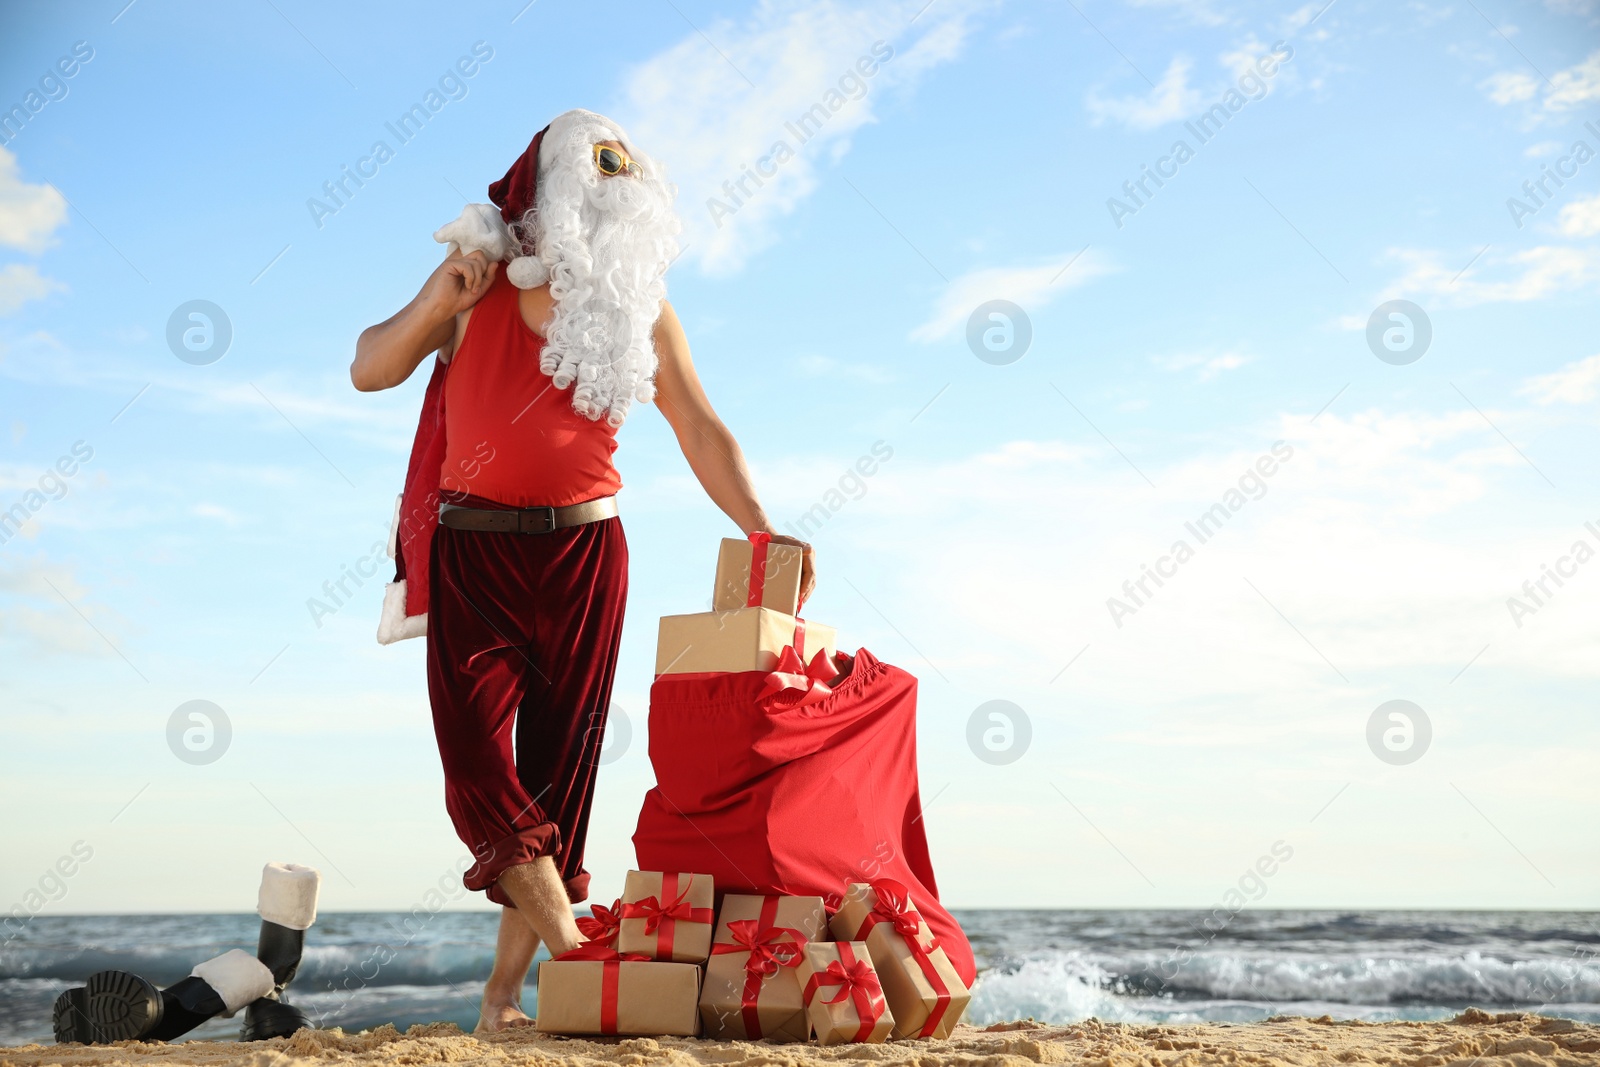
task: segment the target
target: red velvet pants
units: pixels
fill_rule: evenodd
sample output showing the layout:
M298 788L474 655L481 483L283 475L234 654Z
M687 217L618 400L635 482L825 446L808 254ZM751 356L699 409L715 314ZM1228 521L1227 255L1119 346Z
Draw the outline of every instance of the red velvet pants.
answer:
M607 716L626 599L628 550L619 518L612 518L539 535L468 531L439 527L432 541L427 648L429 694L445 777L446 805L457 832L476 860L462 881L500 904L512 904L495 883L504 869L548 855L554 858L573 903L586 899L590 877L582 862L603 732Z

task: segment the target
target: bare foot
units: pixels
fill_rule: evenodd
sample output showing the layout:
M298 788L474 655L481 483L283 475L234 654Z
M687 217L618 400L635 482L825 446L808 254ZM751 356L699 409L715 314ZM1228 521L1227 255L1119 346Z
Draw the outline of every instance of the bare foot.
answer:
M482 1006L479 1020L474 1033L494 1033L507 1029L524 1027L533 1025L533 1020L524 1013L517 1004L506 1002L492 1004L486 1001Z

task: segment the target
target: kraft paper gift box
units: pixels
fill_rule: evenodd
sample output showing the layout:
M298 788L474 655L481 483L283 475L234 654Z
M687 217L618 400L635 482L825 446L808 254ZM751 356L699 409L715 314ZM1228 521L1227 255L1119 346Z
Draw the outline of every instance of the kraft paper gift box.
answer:
M713 931L714 884L711 875L674 872L651 872L629 871L625 878L621 909L621 920L616 946L622 953L637 953L659 961L704 963L709 955Z
M715 612L748 607L765 607L789 615L798 615L804 551L796 546L758 541L753 534L752 539L723 539L719 547L712 606Z
M795 930L804 941L826 940L830 937L826 911L822 897L728 893L724 895L718 913L718 923L713 943L730 944L736 940L729 929L731 922L754 919L762 928L775 927Z
M586 944L556 959L545 961L539 965L535 1027L541 1032L574 1035L697 1036L699 1020L697 1005L701 969L695 964L657 962L633 958L597 944Z
M889 1037L895 1025L894 1017L871 961L867 945L862 942L839 941L835 942L814 942L806 946L801 957L798 976L809 1022L820 1045L829 1045L855 1042L880 1044Z
M836 940L865 941L895 1020L894 1037L949 1037L970 1000L970 993L911 900L903 884L886 879L850 885L840 906L829 923Z
M809 1031L805 1005L796 969L807 940L797 929L763 924L756 918L736 920L719 928L719 936L725 931L728 939L713 944L699 1003L705 1036L719 1039L806 1041Z
M795 643L797 627L801 627L802 657L809 665L821 650L830 664L836 652L836 631L831 627L766 608L740 608L728 611L666 616L660 620L655 674L659 675L714 672L774 671L785 647Z

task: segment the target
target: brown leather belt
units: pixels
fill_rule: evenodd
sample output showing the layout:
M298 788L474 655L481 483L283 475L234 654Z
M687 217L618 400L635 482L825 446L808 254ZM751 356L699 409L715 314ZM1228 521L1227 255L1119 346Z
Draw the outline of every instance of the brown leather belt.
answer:
M537 506L507 510L491 510L468 508L446 503L440 504L440 524L454 529L483 532L542 534L617 516L618 512L615 495L562 507Z

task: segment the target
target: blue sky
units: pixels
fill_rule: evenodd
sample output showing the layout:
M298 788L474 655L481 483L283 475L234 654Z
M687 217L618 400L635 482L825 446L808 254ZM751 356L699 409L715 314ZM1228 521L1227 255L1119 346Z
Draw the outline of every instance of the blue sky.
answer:
M920 678L919 749L928 827L946 901L957 906L1210 906L1277 840L1294 849L1260 906L1594 907L1600 899L1595 701L1600 675L1600 482L1594 467L1600 387L1600 13L1593 2L1279 5L1161 0L830 4L390 5L382 17L289 0L235 5L117 1L7 7L0 42L0 107L21 106L0 150L0 509L24 508L27 525L0 544L1 905L10 911L79 840L94 853L38 911L248 910L262 861L286 858L323 867L325 909L410 907L458 863L428 718L420 641L380 649L373 638L386 568L319 620L308 607L385 539L423 382L358 396L346 377L356 335L409 300L442 253L428 235L483 192L551 116L579 105L615 116L679 184L686 248L668 283L710 395L746 450L768 509L781 526L812 513L822 584L808 614ZM632 586L616 698L632 738L602 770L588 857L598 899L620 890L639 802L651 779L645 732L656 617L707 605L717 538L737 533L699 492L662 418L642 408L620 434ZM190 765L168 748L168 719L192 699L222 707L232 735L220 759ZM166 339L175 310L199 299L223 309L232 342L213 363L181 361ZM1432 736L1418 759L1389 763L1368 742L1369 721L1391 699L1421 707ZM1432 341L1385 361L1367 341L1374 310L1397 299L1422 309ZM1009 764L979 759L990 700L1021 708L1030 741ZM999 299L1027 316L976 323L1030 341L999 355L967 340L974 311ZM307 204L347 167L368 172L331 214ZM403 144L386 126L433 90L437 109ZM758 166L770 176L732 200L724 187ZM875 446L892 454L863 480L848 473ZM820 105L812 135L801 145L787 125ZM1204 541L1187 528L1219 504Z

